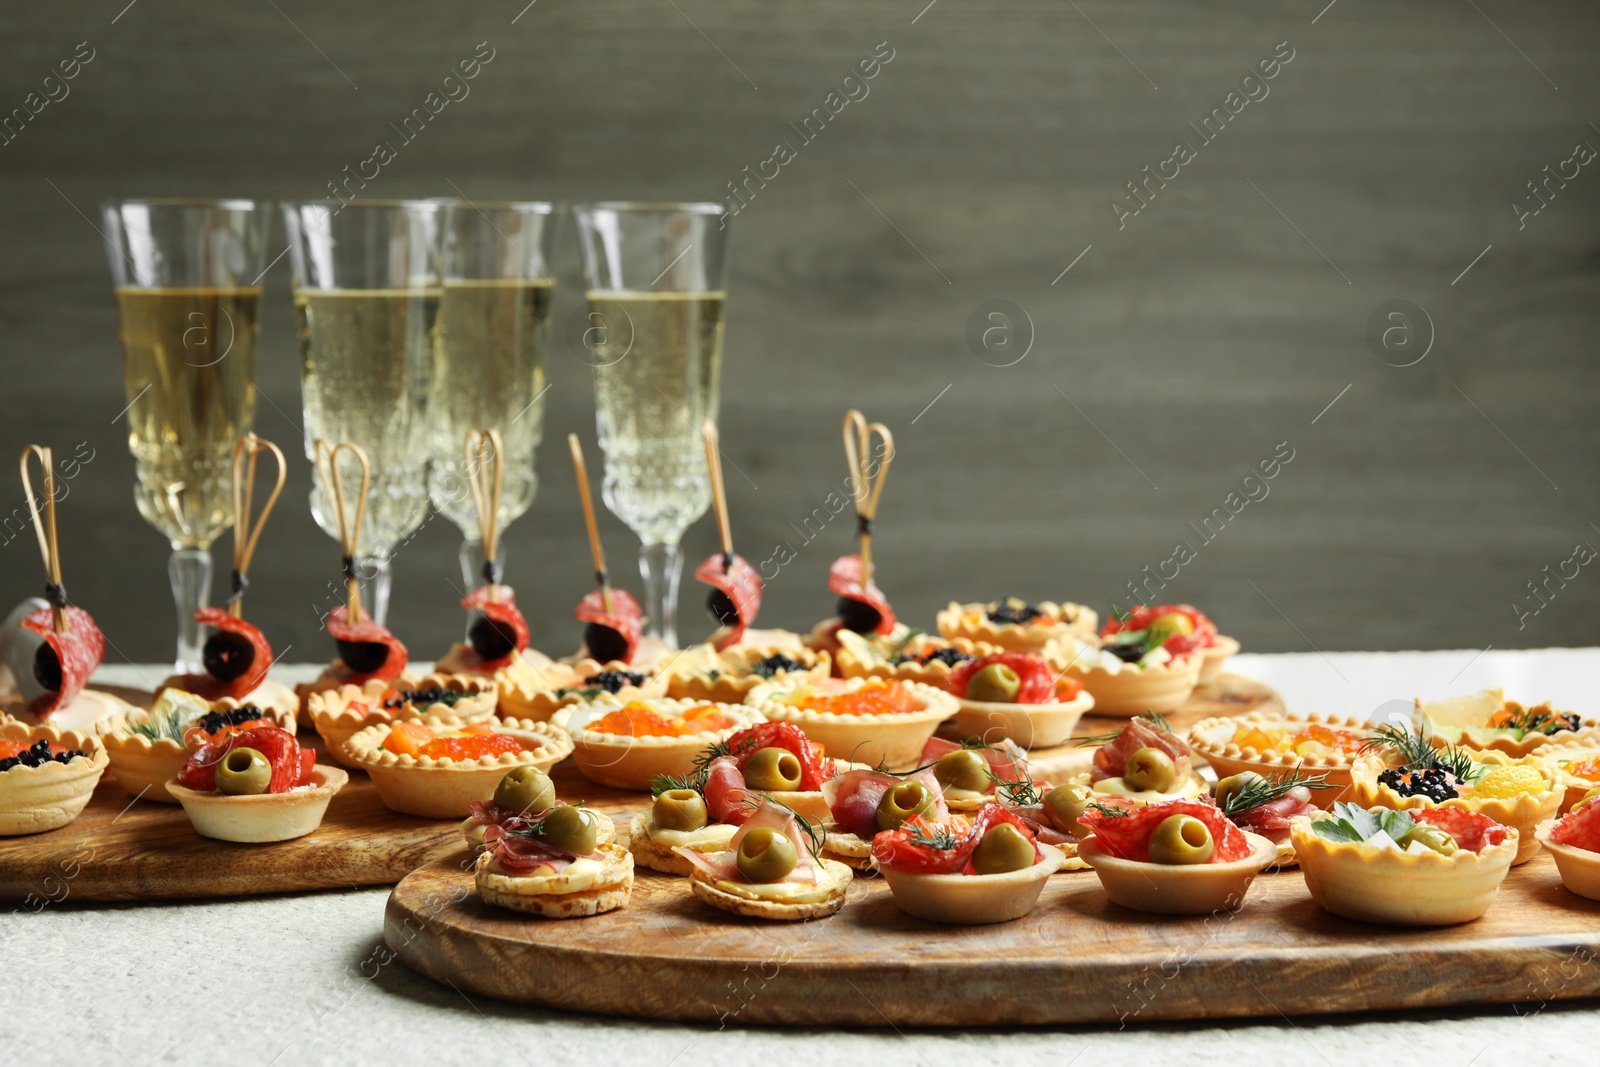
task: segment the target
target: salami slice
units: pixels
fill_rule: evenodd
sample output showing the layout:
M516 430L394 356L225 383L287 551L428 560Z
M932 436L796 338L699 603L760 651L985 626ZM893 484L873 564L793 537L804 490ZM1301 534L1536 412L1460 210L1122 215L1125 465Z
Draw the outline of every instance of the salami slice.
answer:
M862 583L862 565L859 555L852 554L838 558L830 568L828 581L829 589L841 598L855 601L866 605L878 613L879 622L872 632L885 636L893 631L896 621L895 613L882 592L873 582Z
M526 621L516 606L514 592L509 586L500 585L494 586L485 585L475 590L460 602L465 610L479 612L482 617L472 628L473 646L484 670L492 672L510 664L517 654L529 647L530 633ZM486 655L485 652L500 652L500 655Z
M1412 812L1416 821L1448 833L1460 848L1475 853L1481 852L1485 847L1502 843L1510 833L1508 828L1484 814L1454 807L1443 807ZM1563 836L1562 829L1573 816L1569 815L1549 836L1559 843L1578 843ZM1597 817L1590 811L1587 818L1592 821ZM1582 815L1586 808L1576 814Z
M216 700L226 697L241 699L264 683L273 659L271 647L259 629L242 619L236 618L223 609L207 607L196 611L195 620L218 631L207 640L204 653L208 673L180 675L168 679L165 685L177 688L207 700ZM235 670L232 677L221 676Z
M330 611L326 620L326 629L340 644L343 671L348 671L350 677L340 679L359 685L370 678L391 681L400 676L408 662L408 652L405 646L384 627L366 614L359 623L349 622L346 606L339 606ZM362 650L372 653L371 660L350 664L348 645L383 646L387 653L381 661L377 661L377 649Z
M52 651L59 666L59 681L49 672L42 671L36 656L36 675L46 690L30 702L28 710L35 715L44 716L70 704L84 688L90 676L103 660L105 641L103 635L88 612L78 607L69 605L63 609L67 617L69 632L60 634L54 632L51 608L41 609L26 617L20 625L41 636Z
M621 589L610 589L609 594L612 611L605 611L605 603L601 590L596 590L583 597L575 611L576 618L585 623L610 629L618 635L625 648L625 655L612 657L595 657L630 662L638 645L643 625L642 609L632 595ZM597 650L590 648L591 655Z
M1252 848L1240 829L1227 819L1213 803L1203 800L1177 800L1147 806L1127 814L1113 816L1091 809L1080 818L1080 823L1089 827L1108 853L1125 859L1143 862L1149 862L1149 841L1156 828L1168 818L1179 815L1191 816L1205 824L1212 834L1215 849L1209 863L1222 863L1245 858Z
M935 823L915 816L897 830L880 832L873 838L872 855L878 865L922 873L964 874L973 875L971 857L985 834L996 825L1008 823L1014 826L1034 845L1036 863L1041 856L1032 828L1014 813L993 802L985 805L969 823L963 818L953 817ZM913 838L935 839L939 828L948 831L949 849L916 842Z
M992 664L1000 664L1013 670L1019 678L1019 688L1011 703L1037 705L1051 702L1055 699L1056 673L1041 657L1024 653L1007 651L962 662L950 671L947 684L953 694L965 698L968 683L978 671Z
M740 556L717 553L701 564L695 572L695 578L710 585L727 599L723 609L730 607L734 617L730 622L713 608L713 614L723 624L713 642L716 649L721 651L737 643L759 612L763 589L762 579L752 565Z

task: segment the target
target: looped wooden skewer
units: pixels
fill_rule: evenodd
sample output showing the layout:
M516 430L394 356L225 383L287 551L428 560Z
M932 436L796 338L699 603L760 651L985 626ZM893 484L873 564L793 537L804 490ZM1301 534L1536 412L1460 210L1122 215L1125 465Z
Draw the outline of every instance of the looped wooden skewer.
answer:
M490 602L497 602L500 573L496 563L497 553L498 519L503 492L504 474L502 458L503 442L498 430L474 431L465 434L465 455L468 484L477 510L482 548L485 557L484 577L489 587L488 598Z
M360 585L354 565L371 482L371 466L367 454L359 445L348 441L332 444L325 439L314 441L315 462L325 493L332 501L337 517L347 591L347 619L353 624L362 620ZM337 455L344 450L356 457L362 472L360 490L353 523L347 521L345 502L344 482Z
M863 586L872 581L871 543L872 525L894 453L893 436L889 429L879 422L868 424L859 410L851 409L844 418L843 439L850 471L850 486L857 517ZM870 443L874 433L883 441L884 453L875 475L870 474L868 469L871 464Z
M66 597L61 580L60 560L57 536L53 452L48 446L30 445L22 449L19 465L32 522L37 536L46 573L46 594L52 610L52 624L55 634L70 633L70 625L65 612ZM45 510L43 518L37 503L29 469L29 458L38 456L42 469L45 500Z
M725 572L732 566L733 550L724 483L720 461L719 438L717 427L711 419L707 418L701 423L701 434L703 439L715 509L723 552L723 563Z
M597 581L601 593L603 610L608 614L612 613L611 596L607 571L590 492L589 482L582 447L576 433L568 435L569 447L578 484Z
M247 574L265 523L284 487L286 480L286 463L284 455L275 444L251 433L237 441L233 461L233 561L228 609L233 618L242 618L242 599L248 584ZM252 526L251 515L258 457L264 452L270 453L276 461L277 473L273 488Z

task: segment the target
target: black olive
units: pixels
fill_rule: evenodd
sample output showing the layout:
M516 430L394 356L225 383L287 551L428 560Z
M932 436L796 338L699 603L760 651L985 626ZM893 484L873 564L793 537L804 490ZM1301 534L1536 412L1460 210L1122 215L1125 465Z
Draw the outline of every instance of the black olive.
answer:
M1135 663L1143 659L1144 651L1142 643L1112 643L1105 648L1119 659L1125 662Z
M719 625L730 628L738 625L739 619L738 611L733 601L723 590L713 588L707 600L707 609L711 616Z
M376 673L388 659L390 650L388 646L381 642L360 642L335 639L340 658L351 671L362 674Z
M838 600L837 613L843 624L843 628L858 633L864 634L876 632L883 619L882 614L871 605L865 602L842 597Z
M469 630L469 640L478 656L485 660L493 660L507 657L516 651L516 635L514 629L508 624L480 614Z
M213 633L203 645L202 661L207 674L224 681L230 681L244 675L253 665L255 649L251 641L242 634L219 630Z
M47 691L54 692L61 690L63 680L61 664L55 650L47 643L42 643L36 651L33 661L33 674L36 681Z
M601 662L624 661L628 659L628 644L624 636L616 630L599 623L591 622L585 628L583 635L583 643L591 657Z

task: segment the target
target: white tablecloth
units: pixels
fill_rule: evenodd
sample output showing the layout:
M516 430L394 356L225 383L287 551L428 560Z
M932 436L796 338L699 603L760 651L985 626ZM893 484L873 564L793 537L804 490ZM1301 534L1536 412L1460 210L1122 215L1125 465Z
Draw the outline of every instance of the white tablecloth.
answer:
M232 1067L370 1062L491 1065L664 1067L739 1064L797 1067L868 1062L946 1065L1053 1063L1103 1067L1230 1063L1377 1064L1418 1059L1445 1067L1594 1063L1600 1036L1600 1009L1556 1003L1364 1017L1272 1018L1260 1021L996 1032L792 1031L686 1026L559 1014L467 996L419 977L388 957L381 937L386 888L199 903L126 906L67 902L0 919L0 1063L228 1064ZM1504 652L1346 653L1239 656L1234 669L1276 687L1292 709L1371 714L1387 703L1503 685L1510 696L1593 714L1600 710L1600 649ZM98 681L145 687L165 671L127 666L103 668Z

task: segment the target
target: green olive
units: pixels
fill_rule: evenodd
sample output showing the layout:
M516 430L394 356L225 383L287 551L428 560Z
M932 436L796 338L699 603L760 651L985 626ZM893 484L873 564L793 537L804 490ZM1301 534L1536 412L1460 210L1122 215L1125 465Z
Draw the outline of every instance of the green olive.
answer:
M1127 759L1122 777L1127 785L1136 790L1165 793L1173 787L1176 781L1176 767L1171 757L1160 748L1146 747L1135 751Z
M652 822L659 828L681 831L692 831L706 826L708 822L708 809L702 795L690 789L669 789L655 797L652 808Z
M736 855L736 865L741 874L751 882L771 883L779 881L796 868L798 857L794 844L787 836L772 829L762 827L751 830L742 839Z
M1265 782L1264 777L1250 770L1221 779L1218 783L1215 792L1215 797L1218 807L1226 809L1228 802L1240 792L1248 787Z
M216 767L215 776L216 790L222 794L239 796L264 794L269 792L272 775L271 764L263 753L253 748L241 746L232 749L226 753Z
M1093 832L1078 821L1088 809L1088 803L1093 797L1092 791L1083 785L1065 784L1053 788L1043 797L1043 805L1050 820L1060 831L1074 834L1077 838L1086 838Z
M587 855L594 852L598 844L599 827L595 815L579 806L563 805L551 809L537 824L536 834L551 846L579 855Z
M965 697L969 700L981 702L1006 703L1013 701L1021 686L1020 678L1012 668L1002 663L991 663L974 673L967 683Z
M523 765L513 768L502 778L495 791L493 802L498 807L524 813L536 813L555 807L556 795L552 781L544 771L532 766Z
M745 786L750 789L766 791L792 791L798 789L802 778L802 767L798 758L789 750L779 747L767 747L758 750L752 754L744 768Z
M936 780L944 787L979 793L986 791L989 783L989 765L980 752L964 748L947 753L938 760L933 769Z
M1148 846L1150 860L1155 863L1179 865L1188 864L1203 864L1209 861L1214 852L1214 840L1208 827L1198 819L1187 815L1174 815L1161 822L1152 834Z
M1400 837L1396 843L1403 849L1413 843L1417 843L1434 852L1448 856L1458 851L1458 846L1453 837L1439 828L1419 823Z
M902 781L891 787L883 794L876 811L876 823L880 830L896 830L905 822L916 815L929 816L935 812L935 793L920 781Z
M1033 865L1036 859L1036 846L1016 827L1009 823L1000 823L989 830L980 841L972 856L973 870L980 875L1000 874L1024 869Z
M1600 799L1600 786L1589 790L1583 794L1570 810L1576 810L1593 801Z

